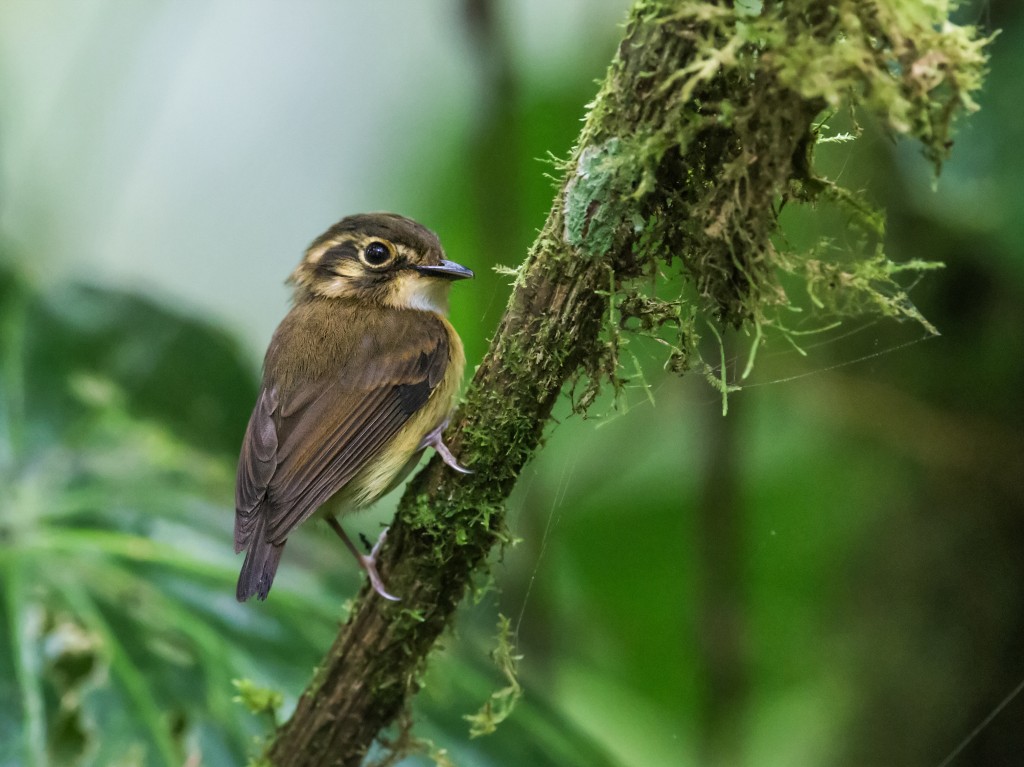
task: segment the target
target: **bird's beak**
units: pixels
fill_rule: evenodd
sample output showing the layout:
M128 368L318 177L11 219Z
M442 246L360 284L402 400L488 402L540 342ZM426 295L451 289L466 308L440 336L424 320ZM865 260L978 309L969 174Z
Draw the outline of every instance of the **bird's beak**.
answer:
M459 264L449 260L442 260L440 264L432 265L418 265L414 267L416 271L427 276L437 277L452 280L465 279L474 277L473 271Z

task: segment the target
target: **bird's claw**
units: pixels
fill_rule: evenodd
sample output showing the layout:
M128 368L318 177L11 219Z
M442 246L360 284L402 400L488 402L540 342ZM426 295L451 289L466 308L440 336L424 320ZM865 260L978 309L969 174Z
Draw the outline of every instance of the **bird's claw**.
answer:
M367 574L374 591L384 599L397 602L402 600L398 597L393 595L386 591L376 566L376 556L387 537L387 528L381 532L369 555L359 555L359 562Z
M382 580L376 566L376 557L387 537L387 529L383 530L368 555L361 554L358 549L341 527L336 518L329 515L326 520L354 556L359 564L366 573L374 591L384 599L397 602L402 600L385 590Z
M464 474L473 474L473 471L461 465L455 458L449 449L442 440L442 434L448 425L449 421L447 418L445 421L425 436L421 441L419 448L432 447L442 459L444 463L457 472Z

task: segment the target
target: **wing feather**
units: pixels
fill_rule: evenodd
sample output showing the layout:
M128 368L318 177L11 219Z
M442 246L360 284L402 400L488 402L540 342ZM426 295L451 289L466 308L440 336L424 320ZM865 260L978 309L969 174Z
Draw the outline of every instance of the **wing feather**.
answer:
M383 402L375 403L376 407L366 409L358 423L363 427L351 434L351 429L341 428L342 433L330 440L329 448L318 452L313 460L296 466L296 474L287 474L288 467L283 466L281 476L272 482L270 490L274 511L267 531L270 539L278 543L358 473L366 463L401 427L409 419L395 404L396 395L384 393Z
M272 388L264 388L261 392L247 427L239 463L236 488L235 548L236 554L248 545L257 522L257 514L266 496L266 490L277 468L278 437L274 417L278 407L277 391Z

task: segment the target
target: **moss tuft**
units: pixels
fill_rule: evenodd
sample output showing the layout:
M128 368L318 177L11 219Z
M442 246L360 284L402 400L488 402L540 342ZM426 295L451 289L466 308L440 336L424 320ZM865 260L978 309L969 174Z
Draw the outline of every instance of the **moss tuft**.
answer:
M905 3L900 0L804 0L731 8L697 2L643 2L636 5L623 44L589 116L563 190L564 240L576 257L609 261L615 278L605 292L611 317L585 371L622 390L622 332L657 337L668 349L666 367L683 373L698 363L696 320L706 321L717 333L726 327L755 327L759 341L773 327L785 334L784 317L799 297L786 294L787 275L806 285L811 307L826 323L865 313L918 322L931 333L936 330L914 307L900 278L937 267L929 262L891 263L883 250L884 216L860 194L816 173L813 152L829 113L873 112L892 133L917 138L937 173L950 150L954 118L977 108L973 98L985 72L987 39L949 21L950 2ZM778 213L784 206L837 205L855 225L857 249L841 253L825 241L800 251L777 247ZM574 381L574 406L582 410L597 397L598 383Z

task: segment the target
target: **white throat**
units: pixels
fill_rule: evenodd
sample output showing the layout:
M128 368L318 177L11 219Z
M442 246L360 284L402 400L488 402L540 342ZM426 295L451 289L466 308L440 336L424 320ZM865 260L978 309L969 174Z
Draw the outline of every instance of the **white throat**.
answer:
M426 276L413 272L403 274L398 278L394 287L389 293L389 304L397 308L427 311L446 316L448 312L448 296L451 283L445 279Z

